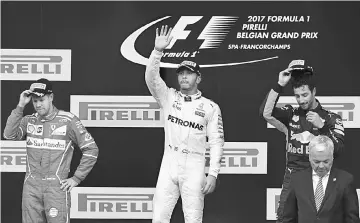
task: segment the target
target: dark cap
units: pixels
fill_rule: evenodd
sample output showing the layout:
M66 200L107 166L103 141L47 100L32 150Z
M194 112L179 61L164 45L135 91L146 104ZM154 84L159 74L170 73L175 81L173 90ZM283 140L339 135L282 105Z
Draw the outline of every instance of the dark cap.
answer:
M52 89L52 85L50 81L46 79L42 78L31 84L30 89L32 92L31 94L41 97L46 96L44 95L49 94L53 93Z
M201 75L200 70L200 66L196 63L192 61L184 60L186 61L184 61L179 64L177 69L176 72L177 74L181 69L185 68L189 70L198 74L199 75Z
M297 59L299 60L295 60L291 61L288 67L290 69L293 71L295 70L296 71L310 72L313 73L313 68L306 63L305 60Z

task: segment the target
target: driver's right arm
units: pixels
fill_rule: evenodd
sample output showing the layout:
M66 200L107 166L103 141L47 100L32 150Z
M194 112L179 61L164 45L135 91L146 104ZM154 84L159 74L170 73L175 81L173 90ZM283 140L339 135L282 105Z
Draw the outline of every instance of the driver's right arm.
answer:
M24 107L17 106L14 110L12 110L11 114L8 118L6 124L3 135L5 139L10 140L21 140L25 139L26 135L26 129L29 116L27 116L23 117L23 113Z
M152 95L156 100L159 103L160 107L164 107L166 100L168 95L169 89L165 83L160 76L160 61L163 53L154 49L151 54L149 60L148 64L146 68L145 76L145 80L149 90Z

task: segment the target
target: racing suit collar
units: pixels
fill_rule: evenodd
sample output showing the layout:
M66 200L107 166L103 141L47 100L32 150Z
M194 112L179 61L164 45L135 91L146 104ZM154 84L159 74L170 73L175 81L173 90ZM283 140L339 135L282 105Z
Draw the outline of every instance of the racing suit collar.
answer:
M318 104L314 109L304 110L299 106L300 111L301 111L306 114L308 111L312 111L318 113L321 109L322 111L322 107L320 103L317 99L315 99Z
M190 95L183 94L183 93L179 91L179 95L183 98L184 98L185 101L191 101L201 98L202 94L202 93L199 89L196 94Z
M37 112L36 115L42 122L49 121L53 120L56 116L59 110L53 105L53 109L52 113L51 113L48 115L44 117L40 116Z
M309 111L313 111L318 113L322 108L322 107L320 103L317 99L315 99L318 104L314 109L309 109Z

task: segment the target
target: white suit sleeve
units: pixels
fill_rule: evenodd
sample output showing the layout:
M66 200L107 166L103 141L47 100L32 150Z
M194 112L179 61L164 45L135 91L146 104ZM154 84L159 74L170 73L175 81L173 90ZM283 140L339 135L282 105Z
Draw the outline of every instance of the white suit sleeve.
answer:
M166 84L162 79L160 76L160 61L162 56L162 52L160 52L154 49L151 54L149 60L148 64L146 68L145 76L145 80L149 90L152 95L156 100L162 108L163 108L166 102L166 100L168 96L169 89Z
M211 175L217 178L217 176L220 170L220 164L223 153L224 139L224 134L222 118L220 109L218 105L212 103L213 108L213 112L211 116L210 117L207 127L208 144L210 148L210 162L209 175Z

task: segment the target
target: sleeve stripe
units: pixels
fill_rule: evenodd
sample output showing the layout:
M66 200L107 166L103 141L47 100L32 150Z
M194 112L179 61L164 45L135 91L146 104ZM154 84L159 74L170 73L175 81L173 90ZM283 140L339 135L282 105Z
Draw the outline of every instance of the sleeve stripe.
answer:
M97 159L97 156L95 156L88 154L82 154L85 156L92 157Z
M22 139L22 138L24 134L24 133L21 127L19 127L21 131L21 135L20 139Z
M283 123L272 116L272 112L276 104L276 98L277 98L279 93L278 93L272 89L271 90L266 101L265 106L263 112L263 116L267 121L268 123L272 125L285 134L287 134L287 128ZM269 101L269 98L273 98L271 99Z
M12 140L10 139L15 139L17 137L7 137L5 134L3 135L5 139Z
M16 138L16 134L14 137L8 137L4 134L3 133L4 138L9 140L14 139ZM20 126L19 128L21 132L21 136L20 138L21 140L24 134L23 133L23 131L21 127Z
M71 119L69 117L60 115L57 115L58 118L63 118L69 120L67 121L71 121Z
M89 143L84 145L79 148L81 149L88 146L92 144L95 144L95 142L91 142Z
M344 132L338 129L334 129L334 133L335 132L339 134L344 136L345 135Z
M70 118L74 118L74 114L73 114L70 112L68 112L60 110L58 113L58 115L62 115L66 116Z

